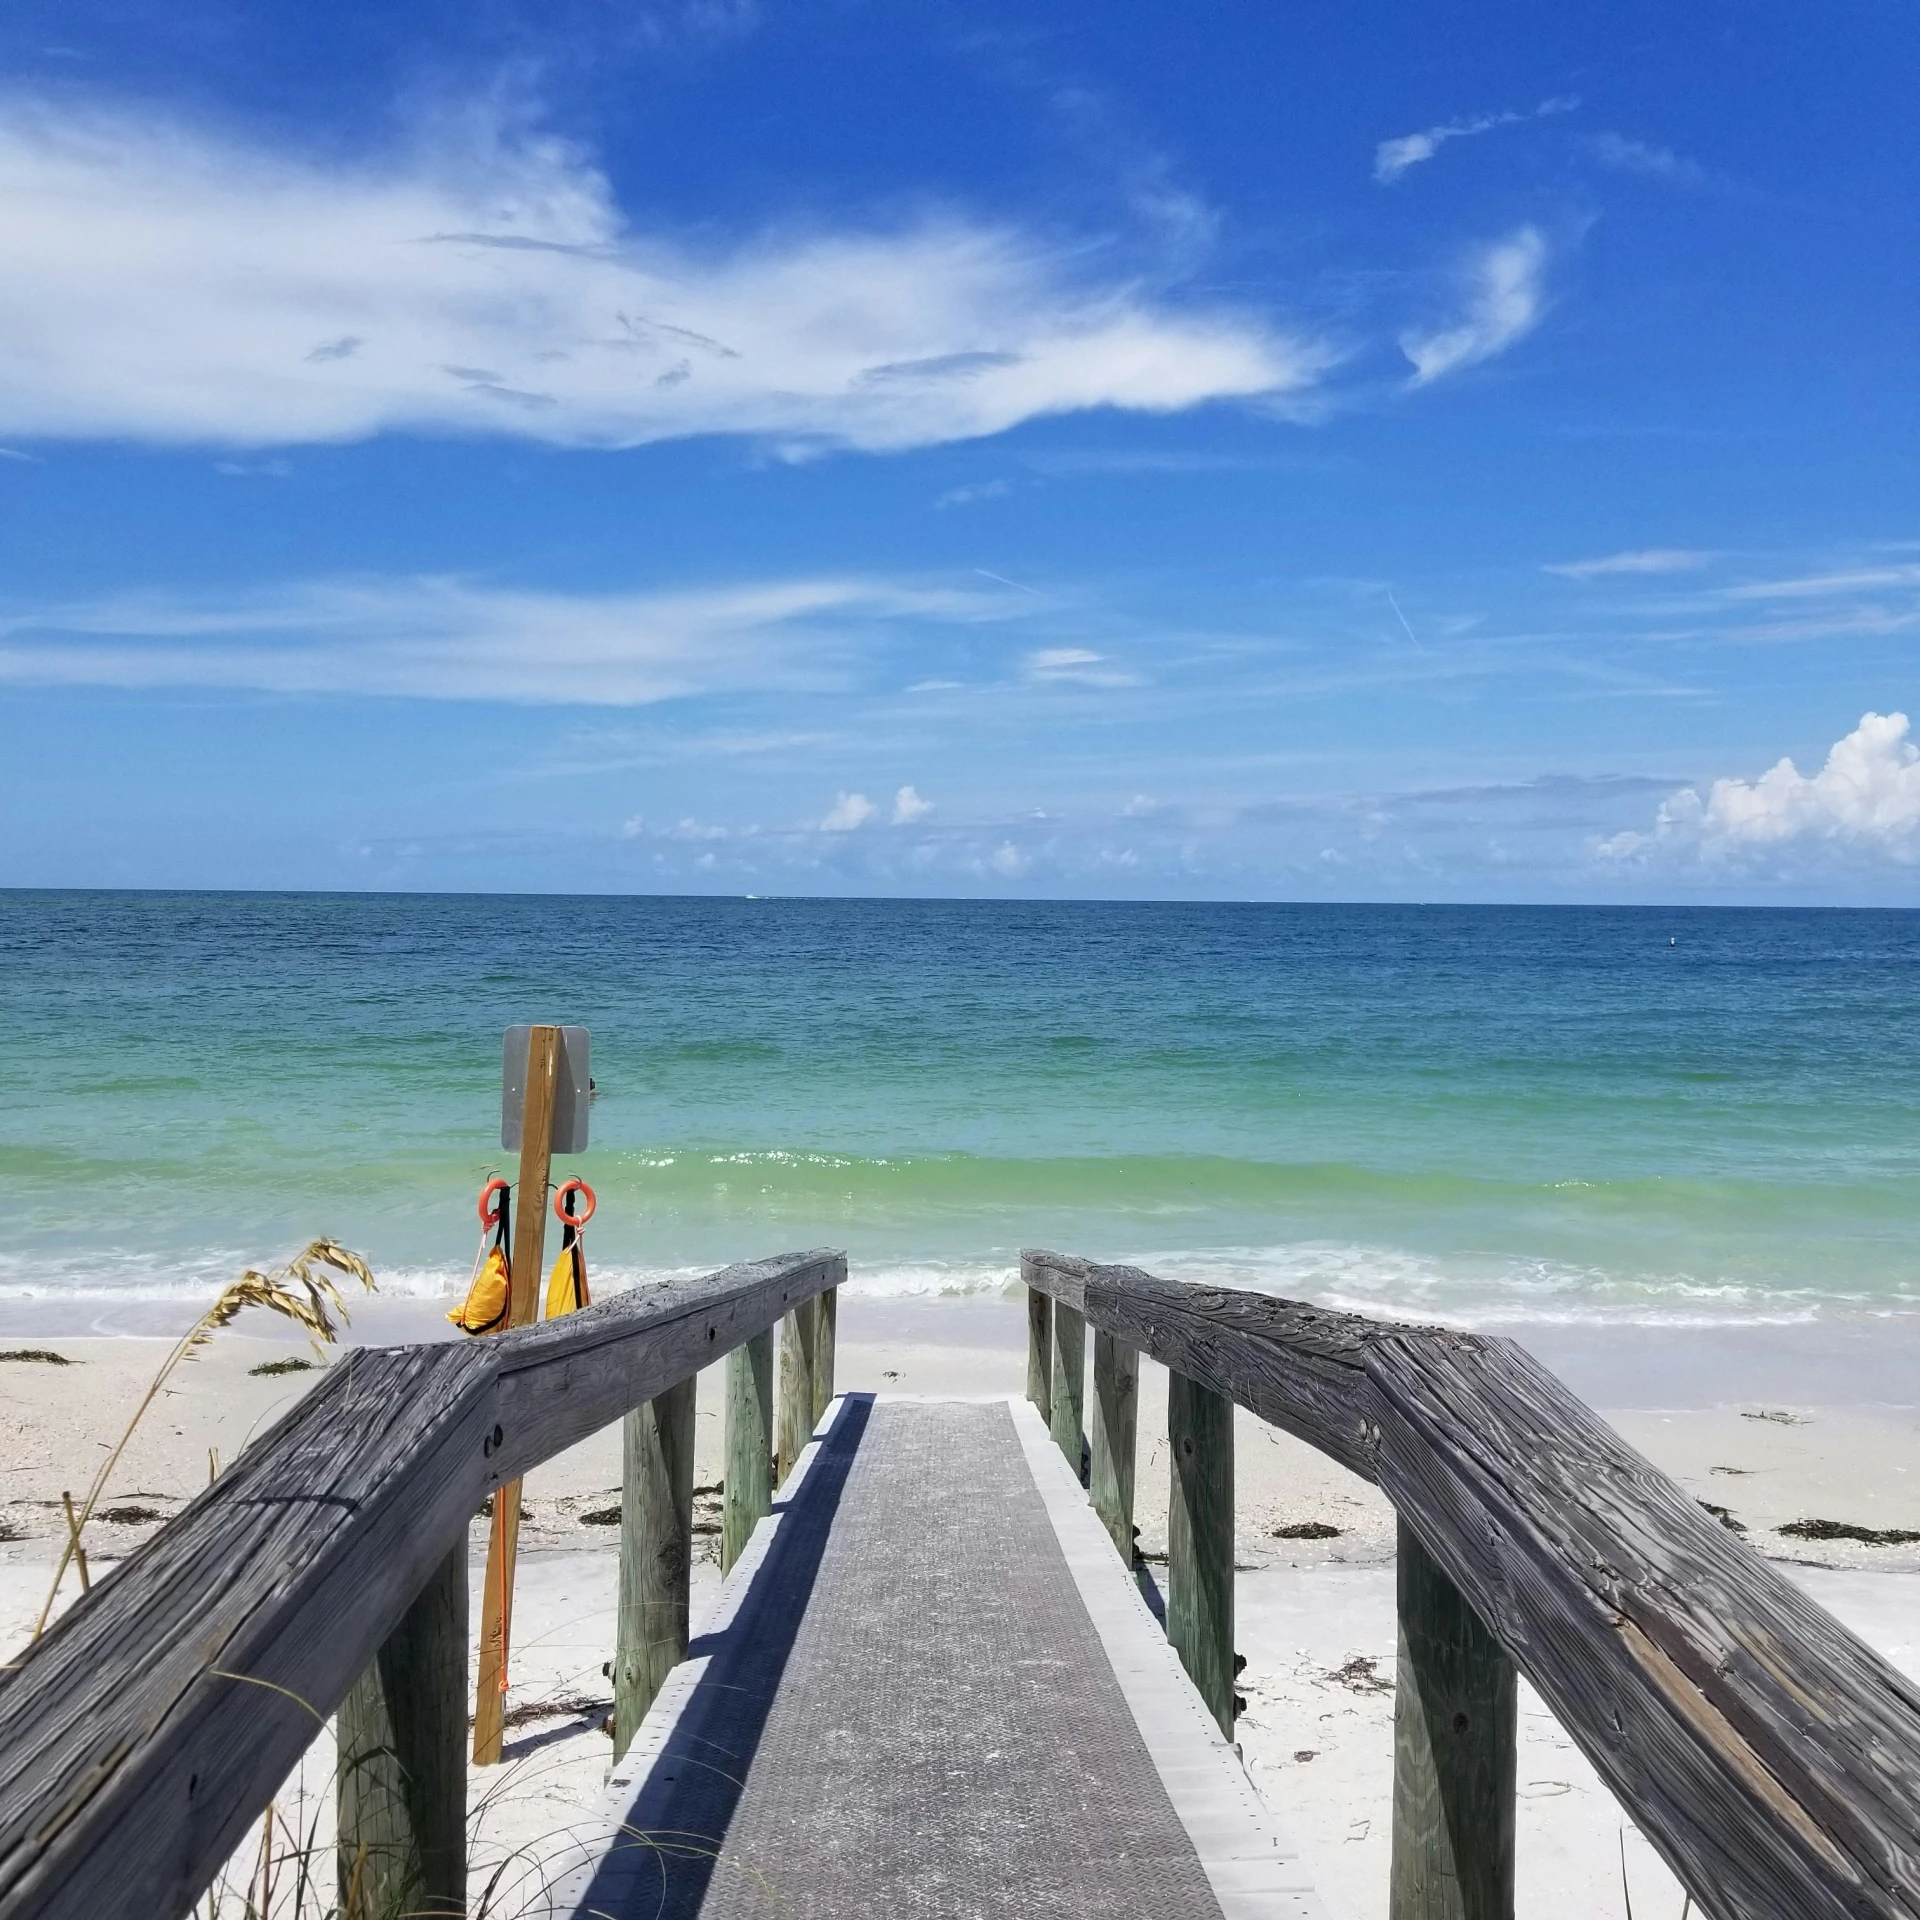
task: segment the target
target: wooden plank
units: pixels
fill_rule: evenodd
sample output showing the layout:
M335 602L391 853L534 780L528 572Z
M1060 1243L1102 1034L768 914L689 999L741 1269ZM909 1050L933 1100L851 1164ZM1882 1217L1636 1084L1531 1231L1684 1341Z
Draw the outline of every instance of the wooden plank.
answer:
M1312 1444L1363 1478L1375 1479L1363 1356L1383 1336L1417 1330L1241 1291L1181 1285L1126 1267L1101 1265L1032 1249L1022 1255L1022 1273L1028 1284L1082 1307L1090 1324Z
M775 1485L784 1485L811 1437L814 1421L814 1354L817 1324L814 1300L806 1300L785 1315L781 1321L778 1360L778 1394L776 1416Z
M1389 1920L1513 1920L1517 1686L1514 1668L1485 1626L1404 1522L1399 1526L1397 1576L1398 1638Z
M1035 1406L1043 1421L1051 1422L1052 1319L1053 1303L1048 1294L1041 1289L1030 1287L1027 1294L1028 1316L1028 1336L1026 1398Z
M614 1680L613 1758L623 1758L641 1721L674 1666L685 1657L689 1639L693 1462L697 1376L691 1376L627 1414L623 1426L623 1486Z
M514 1198L509 1328L533 1324L539 1311L551 1161L551 1134L562 1037L558 1026L536 1025L529 1032L519 1176ZM476 1764L498 1764L502 1751L504 1697L507 1686L521 1491L516 1480L500 1487L493 1500L487 1565L483 1588L472 1751Z
M484 1343L498 1360L500 1415L504 1432L500 1462L504 1473L517 1474L624 1417L631 1408L717 1360L800 1304L846 1277L844 1253L816 1251L731 1267L717 1275L611 1296L601 1304Z
M832 1286L816 1296L817 1325L814 1364L814 1422L816 1427L835 1395L835 1359L836 1355L838 1286Z
M535 1025L530 1030L518 1182L514 1194L510 1326L526 1326L537 1320L544 1281L544 1249L550 1185L552 1129L562 1037L559 1026Z
M558 1322L470 1342L352 1352L179 1516L106 1576L17 1660L0 1693L0 1912L9 1920L161 1920L184 1914L245 1836L424 1584L460 1541L489 1490L667 1388L735 1340L845 1273L842 1255L792 1255L612 1301Z
M1171 1469L1167 1612L1168 1636L1201 1697L1228 1739L1232 1739L1235 1713L1233 1403L1179 1373L1169 1373L1168 1418Z
M1135 1554L1133 1528L1137 1433L1138 1353L1106 1332L1096 1332L1094 1340L1094 1383L1090 1429L1091 1472L1089 1481L1091 1502L1126 1566L1133 1566Z
M744 1549L757 1523L771 1511L773 1333L770 1329L748 1339L727 1356L723 1509L722 1570L729 1571Z
M1712 1920L1826 1920L1920 1915L1920 1686L1898 1673L1711 1517L1512 1342L1460 1335L1383 1338L1369 1353L1382 1485L1429 1554L1475 1610Z
M349 1353L278 1425L26 1651L0 1693L0 1911L11 1920L152 1920L184 1914L243 1838L427 1580L459 1543L483 1495L493 1416L487 1343Z
M1052 1363L1050 1387L1050 1432L1076 1477L1085 1484L1084 1404L1085 1400L1086 1325L1083 1315L1063 1302L1053 1303Z
M463 1537L437 1568L342 1702L336 1721L339 1883L343 1913L350 1888L361 1915L458 1916L466 1914L466 1711L468 1604L467 1544Z

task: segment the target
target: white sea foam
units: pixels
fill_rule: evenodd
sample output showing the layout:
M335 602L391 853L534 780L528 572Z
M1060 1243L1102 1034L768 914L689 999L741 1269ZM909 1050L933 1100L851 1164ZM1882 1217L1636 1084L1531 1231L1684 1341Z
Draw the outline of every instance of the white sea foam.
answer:
M1468 1329L1554 1325L1634 1325L1682 1327L1801 1324L1838 1312L1920 1312L1920 1290L1908 1286L1872 1292L1782 1285L1685 1273L1625 1273L1535 1258L1433 1254L1396 1247L1330 1241L1199 1249L1129 1248L1102 1250L1101 1256L1187 1282L1260 1291L1370 1315L1424 1319ZM207 1301L260 1255L222 1248L170 1253L138 1248L83 1253L0 1254L0 1303L97 1305ZM874 1299L979 1298L1007 1292L1019 1284L1018 1253L1006 1247L971 1257L853 1257L847 1292ZM381 1265L375 1260L379 1294L392 1299L423 1301L457 1298L470 1278L468 1262ZM725 1260L591 1263L591 1284L598 1297L714 1272Z

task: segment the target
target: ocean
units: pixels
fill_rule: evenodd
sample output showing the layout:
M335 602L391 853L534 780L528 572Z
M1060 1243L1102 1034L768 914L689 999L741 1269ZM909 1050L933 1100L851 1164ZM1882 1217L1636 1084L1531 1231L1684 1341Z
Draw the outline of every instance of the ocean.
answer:
M1495 1328L1543 1322L1758 1323L1920 1310L1920 914L1868 911L948 902L0 891L0 1299L114 1302L195 1298L323 1233L366 1254L389 1294L449 1293L470 1271L481 1181L514 1168L497 1143L501 1030L536 1019L588 1026L599 1091L588 1152L555 1164L597 1189L588 1263L603 1289L802 1246L845 1246L858 1291L981 1294L1009 1284L1021 1244L1039 1244L1339 1305Z

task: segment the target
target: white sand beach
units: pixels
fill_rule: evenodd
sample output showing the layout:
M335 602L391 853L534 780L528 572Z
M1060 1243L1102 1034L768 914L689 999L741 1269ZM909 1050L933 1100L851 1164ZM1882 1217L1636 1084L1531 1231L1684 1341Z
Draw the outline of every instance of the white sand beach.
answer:
M1812 1517L1878 1530L1920 1528L1920 1411L1899 1396L1917 1343L1905 1322L1768 1329L1544 1329L1521 1336L1648 1455L1897 1665L1920 1676L1920 1547L1784 1536L1781 1526ZM1369 1920L1384 1909L1388 1849L1394 1628L1391 1511L1379 1494L1296 1441L1241 1415L1237 1449L1238 1643L1247 1660L1239 1738L1251 1776L1300 1847L1334 1920ZM498 1910L515 1911L567 1861L566 1830L600 1788L608 1763L606 1662L612 1650L618 1434L609 1430L528 1476L505 1766L474 1774L476 1871L502 1870ZM58 1351L70 1364L0 1360L0 1423L8 1464L0 1498L0 1636L14 1650L30 1632L61 1538L60 1493L80 1494L165 1352L161 1338L56 1334L43 1316L0 1346ZM319 1377L317 1372L259 1374L258 1367L307 1355L271 1321L230 1331L177 1373L122 1461L87 1537L96 1576L185 1502ZM1522 1689L1518 1871L1522 1907L1567 1915L1621 1915L1623 1861L1634 1914L1679 1917L1682 1894L1530 1691ZM1024 1380L1024 1313L1017 1298L879 1301L843 1295L837 1383L844 1390L1017 1395ZM1165 1546L1164 1372L1149 1364L1142 1369L1138 1516L1149 1579ZM373 1301L357 1315L352 1339L426 1338L443 1324L422 1304ZM695 1484L717 1484L722 1440L717 1373L701 1379ZM715 1534L702 1532L694 1574L695 1618L719 1581ZM304 1769L308 1788L323 1788L332 1760L323 1737ZM1323 1538L1288 1538L1302 1524L1335 1529ZM705 1494L695 1524L711 1528L714 1498ZM325 1835L324 1791L307 1811ZM476 1579L485 1541L478 1522L472 1537Z

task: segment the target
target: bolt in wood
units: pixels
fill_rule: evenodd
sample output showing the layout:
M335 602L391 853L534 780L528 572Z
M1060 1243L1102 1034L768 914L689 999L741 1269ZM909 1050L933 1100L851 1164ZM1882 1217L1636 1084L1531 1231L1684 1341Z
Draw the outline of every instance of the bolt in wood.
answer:
M1232 1400L1169 1370L1168 1425L1171 1458L1167 1614L1169 1639L1225 1737L1232 1739L1234 1716L1234 1448Z
M1389 1920L1510 1920L1513 1915L1517 1704L1516 1671L1470 1605L1401 1519L1397 1547L1398 1653L1395 1698L1395 1752Z
M1104 1331L1096 1330L1094 1338L1094 1385L1090 1431L1090 1489L1092 1504L1126 1566L1132 1567L1139 1353Z
M743 1552L757 1523L771 1511L771 1455L773 1408L773 1330L769 1327L733 1350L726 1359L725 1469L723 1501L723 1571L729 1570Z
M466 1767L465 1760L468 1591L465 1535L436 1570L343 1700L336 1719L339 1878L344 1909L350 1883L361 1914L455 1917L466 1914Z
M625 1755L643 1718L674 1666L685 1657L689 1639L693 1458L697 1376L691 1376L626 1415L623 1424L623 1479L614 1684L613 1754L616 1761Z

